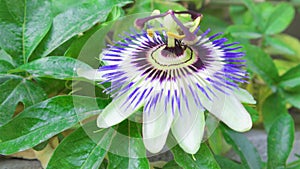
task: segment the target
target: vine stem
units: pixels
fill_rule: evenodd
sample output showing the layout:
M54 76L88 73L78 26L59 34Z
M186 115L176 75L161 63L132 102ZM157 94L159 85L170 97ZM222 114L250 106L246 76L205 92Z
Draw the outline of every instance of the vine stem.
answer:
M211 4L212 5L229 5L227 6L232 5L240 5L238 6L244 5L243 1L241 0L205 0L205 4L207 5ZM288 2L290 4L294 6L295 7L300 7L300 2ZM282 2L286 2L287 1L266 1L273 4L277 4ZM266 2L265 0L252 0L256 3L259 3Z

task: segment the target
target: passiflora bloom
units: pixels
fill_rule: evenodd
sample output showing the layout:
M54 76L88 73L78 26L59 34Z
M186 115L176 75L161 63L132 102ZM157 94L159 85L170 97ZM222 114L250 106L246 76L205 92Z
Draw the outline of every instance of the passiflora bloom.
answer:
M244 90L239 88L237 83L243 83L247 77L246 72L242 69L245 64L243 59L244 53L235 51L241 47L235 47L237 43L225 44L226 38L215 39L219 34L207 38L208 30L198 36L199 23L203 15L188 11L180 12L171 11L161 14L156 11L149 17L137 19L135 23L138 28L143 29L148 26L148 29L133 33L129 33L120 41L104 50L101 59L106 65L99 68L107 82L111 82L111 87L105 90L112 95L114 99L103 111L98 117L97 124L99 128L106 128L121 122L139 109L143 107L143 138L145 146L151 153L157 153L162 149L165 143L170 129L181 147L187 152L193 154L198 151L204 133L205 121L205 109L231 128L237 131L245 131L250 129L252 125L251 117L240 102L247 101L251 103L255 103L251 95ZM183 22L180 15L189 15L189 21Z

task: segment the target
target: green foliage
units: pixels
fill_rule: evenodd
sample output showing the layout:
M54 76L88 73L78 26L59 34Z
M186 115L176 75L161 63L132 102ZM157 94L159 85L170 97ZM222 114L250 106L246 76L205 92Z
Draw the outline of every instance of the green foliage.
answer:
M150 168L149 162L147 158L146 157L146 150L143 143L142 138L139 131L141 130L140 125L136 123L134 123L130 121L125 120L125 121L118 125L117 131L121 134L121 136L119 135L113 140L111 148L109 153L108 154L108 158L109 162L108 169L136 169L143 168L147 169Z
M220 169L220 167L216 160L215 159L211 151L207 145L205 144L201 144L199 151L196 154L192 155L185 153L178 145L171 149L172 152L175 160L178 164L180 166L183 168L188 169L198 168L209 169Z
M87 133L87 131L96 131L99 129L95 126L95 122L93 121L79 128L63 140L58 146L48 164L47 169L66 168L98 168L101 164L111 144L111 142L115 134L115 130L111 129L104 129L99 132L91 133L93 132ZM74 154L79 154L79 156L74 156ZM84 156L80 156L80 154L84 154Z
M11 154L20 151L25 150L38 144L67 129L72 127L80 121L98 113L102 109L107 105L107 101L99 100L98 105L95 98L86 97L82 96L57 96L31 106L27 108L21 113L12 120L0 127L0 154Z
M245 168L249 169L253 169L262 168L262 161L256 149L251 143L252 142L248 141L246 137L242 134L228 129L229 128L223 127L222 129L225 136L226 141L230 144L231 144L233 148L240 157L243 165L244 165Z
M295 123L287 108L294 107L299 114L300 104L300 40L285 31L294 19L296 9L292 4L299 4L299 0L275 3L268 1L257 3L251 0L236 1L238 5L232 5L230 0L225 2L230 8L216 5L218 1L209 1L207 6L202 0L179 1L147 0L88 0L84 1L70 0L0 0L0 131L0 154L5 155L11 154L31 148L40 151L44 149L53 137L65 135L58 145L50 159L47 168L51 169L86 168L122 168L154 168L143 143L141 125L127 120L113 127L99 130L96 126L94 119L111 101L102 91L108 84L99 85L95 81L83 77L78 73L83 71L92 72L101 64L98 60L99 54L102 49L98 43L109 42L111 37L104 37L100 39L94 36L96 32L107 31L103 29L122 17L140 13L151 13L155 8L164 12L170 9L179 11L188 9L202 11L204 16L201 21L201 31L211 28L211 34L219 32L225 32L224 36L230 41L239 41L243 47L249 76L249 84L244 85L255 97L257 105L244 105L250 114L255 127L263 124L265 130L268 135L267 144L267 161L262 160L253 144L243 134L235 132L221 124L206 142L201 144L200 150L195 155L187 154L178 145L170 149L175 159L165 163L159 168L168 169L195 168L220 169L246 169L279 168L295 169L300 167L299 160L287 163L294 142ZM234 161L223 155L232 147L241 160ZM123 24L115 29L117 33L110 36L115 37L123 33ZM92 46L85 46L90 39L94 40ZM64 135L67 129L71 134Z
M21 72L25 71L36 77L44 77L57 79L68 80L79 78L78 72L76 71L81 69L84 70L92 70L92 68L88 65L78 60L68 57L64 57L50 56L52 57L47 57L38 59L26 64L24 64L15 69L11 70L12 73Z
M268 159L267 164L268 168L285 168L287 159L291 151L293 145L294 137L294 122L292 118L289 114L283 114L278 117L278 118L273 124L271 127L268 137Z
M0 76L0 81L1 79L6 82L0 83L0 93L1 91L0 100L0 126L1 126L6 123L12 118L15 111L17 105L21 102L26 107L30 106L39 102L46 98L46 95L44 91L38 86L37 86L32 82L19 76L13 75L9 75L5 76Z
M19 65L22 64L27 63L30 56L34 50L38 45L51 27L52 19L52 15L51 10L49 10L51 6L51 2L47 0L43 1L25 0L1 0L0 3L1 4L0 9L0 32L1 36L0 43L1 48L2 48L14 58L14 62Z

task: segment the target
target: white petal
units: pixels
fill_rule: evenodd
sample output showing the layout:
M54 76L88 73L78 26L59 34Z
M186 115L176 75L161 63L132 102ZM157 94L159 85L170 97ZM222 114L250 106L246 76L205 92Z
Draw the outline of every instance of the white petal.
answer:
M171 128L174 136L182 149L186 152L192 154L194 154L199 150L200 146L203 136L205 124L204 110L198 107L194 102L192 98L192 96L187 96L189 100L189 112L186 106L182 106L182 115L177 114L176 121L175 119Z
M244 103L252 104L256 104L256 102L253 97L247 90L240 88L235 90L234 89L234 94L237 98L239 100Z
M252 125L252 121L250 116L248 112L246 111L244 107L240 102L233 94L227 95L218 91L215 90L216 97L213 98L213 103L210 105L205 104L204 106L214 115L228 126L234 130L236 131L243 132L248 130L251 129Z
M138 106L134 107L128 103L127 97L129 96L126 93L121 96L115 99L107 106L106 107L98 117L97 120L97 126L100 128L106 128L114 125L119 123L128 117L132 114L142 106L142 104L141 102Z
M160 102L160 104L157 104L155 108L150 110L152 111L150 112L144 112L143 117L143 138L146 149L152 153L157 153L162 150L165 144L173 119L173 115L172 115L169 107L169 111L167 111L166 113L163 102Z
M102 77L104 73L99 71L96 69L86 69L78 68L77 70L77 74L79 77L83 77L90 80L97 81L103 81L106 79Z

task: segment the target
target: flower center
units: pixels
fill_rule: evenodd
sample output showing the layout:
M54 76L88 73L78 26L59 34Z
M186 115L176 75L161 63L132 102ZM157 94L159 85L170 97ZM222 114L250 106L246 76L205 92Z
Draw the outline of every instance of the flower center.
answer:
M197 57L196 56L191 48L181 43L180 41L176 40L175 42L175 46L173 47L169 47L166 45L162 45L157 47L152 50L150 56L148 60L156 69L163 70L177 69L180 68L190 65L197 61Z
M174 40L175 42L175 46L173 47L166 46L161 52L162 55L166 57L178 57L182 55L183 55L183 54L187 47L187 46L180 43L182 42L176 39Z

